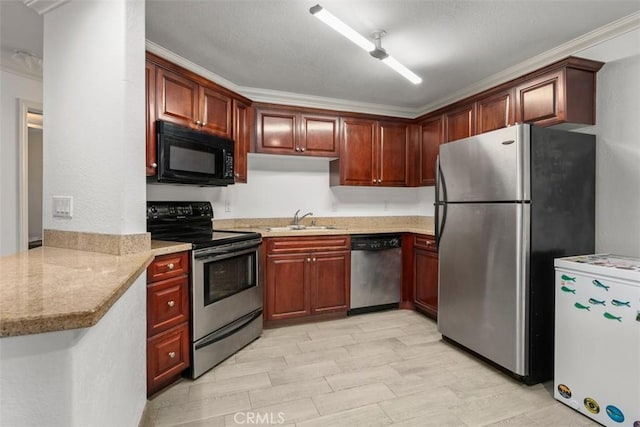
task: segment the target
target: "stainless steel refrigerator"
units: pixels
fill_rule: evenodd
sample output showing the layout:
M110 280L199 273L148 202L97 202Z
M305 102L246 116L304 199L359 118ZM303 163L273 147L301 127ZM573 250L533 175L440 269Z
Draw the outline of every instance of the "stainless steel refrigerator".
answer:
M436 201L436 235L439 253L439 291L438 328L445 340L459 345L500 367L526 383L531 384L550 379L553 373L554 287L554 258L594 252L595 228L595 136L522 124L441 145L437 170Z

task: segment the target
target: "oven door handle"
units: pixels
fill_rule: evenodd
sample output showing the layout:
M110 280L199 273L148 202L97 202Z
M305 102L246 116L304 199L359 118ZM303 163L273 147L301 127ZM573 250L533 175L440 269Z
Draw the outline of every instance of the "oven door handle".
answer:
M238 250L238 248L223 250L225 251L212 252L210 251L206 253L200 254L194 253L194 262L205 263L216 261L243 255L249 253L256 252L259 245L257 246L251 246L253 247Z
M213 344L231 336L247 326L256 319L262 316L263 310L259 309L245 315L221 330L203 339L195 345L195 351Z

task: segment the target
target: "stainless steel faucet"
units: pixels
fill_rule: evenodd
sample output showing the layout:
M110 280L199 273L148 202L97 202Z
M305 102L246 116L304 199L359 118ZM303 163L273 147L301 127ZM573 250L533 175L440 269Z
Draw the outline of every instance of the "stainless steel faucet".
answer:
M295 213L293 218L292 225L297 226L299 226L301 220L308 216L312 216L314 214L311 212L309 212L301 216L299 216L300 209L298 209Z

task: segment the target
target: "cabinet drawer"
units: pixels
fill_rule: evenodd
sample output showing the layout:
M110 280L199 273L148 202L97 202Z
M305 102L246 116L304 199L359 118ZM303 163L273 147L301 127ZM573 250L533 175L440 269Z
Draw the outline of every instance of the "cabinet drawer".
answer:
M434 237L426 235L416 235L415 238L415 244L414 242L415 247L435 252L437 252L437 248L436 243Z
M188 321L189 310L188 285L188 277L183 275L179 277L169 279L148 285L147 290L147 335L152 336L179 324Z
M147 283L149 283L171 278L185 274L188 274L189 268L189 260L188 251L177 253L157 256L147 269Z
M269 238L267 244L267 248L268 254L291 253L319 252L345 250L350 249L350 236L324 236Z
M175 376L180 374L184 370L189 367L189 337L188 324L184 323L176 327L147 340L147 382L148 394L151 394L173 380Z

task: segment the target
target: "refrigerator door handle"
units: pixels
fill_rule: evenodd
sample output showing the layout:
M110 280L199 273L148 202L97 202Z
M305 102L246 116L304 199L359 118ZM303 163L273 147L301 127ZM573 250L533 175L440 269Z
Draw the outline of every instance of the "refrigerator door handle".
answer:
M436 163L436 191L435 199L436 197L435 210L435 233L436 245L439 245L445 226L447 214L447 196L446 183L439 160L439 156L437 156ZM439 211L441 205L443 208L442 220L440 224ZM442 201L440 198L440 186L442 186Z

